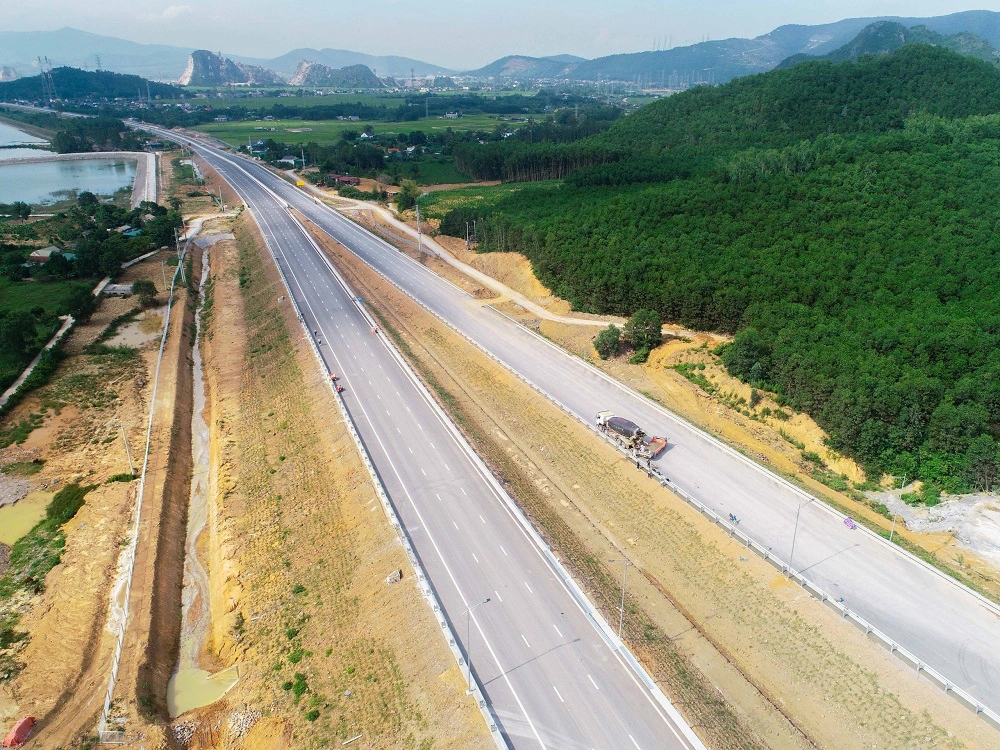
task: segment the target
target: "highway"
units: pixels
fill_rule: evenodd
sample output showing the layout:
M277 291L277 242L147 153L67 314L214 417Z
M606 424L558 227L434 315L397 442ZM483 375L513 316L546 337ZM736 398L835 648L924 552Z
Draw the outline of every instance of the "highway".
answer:
M610 409L639 423L650 434L668 436L671 446L658 460L658 466L677 486L724 517L733 512L741 519L741 529L847 606L949 680L993 710L1000 710L1000 653L993 647L1000 642L1000 608L943 574L866 530L847 528L842 517L821 502L645 398L489 308L397 250L257 164L241 161L257 178L388 279L578 417L591 423L597 410ZM218 167L220 152L201 146L198 150Z
M271 191L244 171L248 166L208 149L197 148L246 201L284 276L329 372L337 373L345 389L343 399L466 654L471 649L473 667L507 741L515 748L699 748L700 742L661 696L649 690L610 637L596 625L550 560L498 484L381 333L375 331L329 262Z

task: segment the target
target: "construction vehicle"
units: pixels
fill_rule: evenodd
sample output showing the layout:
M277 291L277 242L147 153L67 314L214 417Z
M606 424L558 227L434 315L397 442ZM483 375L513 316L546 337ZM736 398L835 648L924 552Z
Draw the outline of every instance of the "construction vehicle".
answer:
M649 436L635 423L625 418L615 415L610 411L602 411L597 414L596 423L599 429L613 439L620 445L638 457L650 460L655 458L667 445L667 438Z

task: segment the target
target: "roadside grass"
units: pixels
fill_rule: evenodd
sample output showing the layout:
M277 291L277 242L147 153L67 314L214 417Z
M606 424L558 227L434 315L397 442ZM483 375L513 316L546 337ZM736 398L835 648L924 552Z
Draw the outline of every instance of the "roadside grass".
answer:
M44 467L45 459L35 459L30 461L26 461L14 462L0 467L0 472L11 476L26 477L35 475Z
M83 504L85 497L96 485L83 486L73 483L62 488L51 500L46 510L46 517L11 547L8 569L0 579L0 599L8 599L17 591L22 589L34 593L43 592L45 578L49 571L60 562L65 541L65 535L62 529L63 525L73 518Z
M472 208L492 206L509 195L525 188L529 183L474 186L430 192L420 199L421 212L430 218L440 219L451 210L458 208ZM556 188L561 183L557 181L530 182L531 189Z
M402 333L396 324L403 325L390 310L390 306L349 269L346 274L356 290L365 292L365 300L379 300L367 305L385 331L466 438L512 495L562 561L607 617L616 617L621 595L621 586L598 557L591 553L552 505L546 494L490 432L484 421L485 414L477 414L456 395L456 390L465 388L456 382L444 386L434 372L439 367L450 373L447 365L433 352L445 342L429 347ZM624 638L653 670L657 680L675 702L683 703L690 719L695 715L699 725L705 728L713 739L713 745L722 748L762 748L767 747L742 720L704 675L699 672L670 637L651 620L637 600L627 595ZM430 341L438 338L437 331L421 330ZM422 350L419 354L413 350L415 345Z
M458 170L453 160L448 157L434 157L420 159L411 163L415 170L411 169L411 165L404 162L402 172L406 178L414 178L417 184L421 186L475 182L470 176Z
M370 106L384 105L390 108L395 108L406 103L407 93L333 93L325 95L297 96L227 96L225 91L219 97L217 89L205 88L201 90L210 95L208 102L214 109L227 109L233 107L249 109L268 109L275 105L291 108L306 108L310 107L352 104L362 104ZM519 94L533 94L535 89L525 90L491 91L488 95L501 97ZM469 94L465 91L443 91L434 93L435 99ZM189 98L180 100L162 100L164 104L190 103ZM280 87L268 87L269 91ZM193 90L199 90L199 87L189 87Z
M344 431L337 448L349 453L336 468L324 465L312 435L314 417L302 395L306 388L291 336L277 300L285 290L267 276L263 250L246 224L236 224L238 265L231 277L243 301L244 379L240 389L238 464L241 499L248 511L240 516L238 534L246 540L247 611L231 629L269 669L263 670L257 696L294 723L297 740L303 747L338 746L364 728L371 742L381 737L387 746L418 746L414 736L434 735L401 673L394 651L372 631L371 616L360 608L356 579L363 567L357 530L343 516L339 493L352 493L364 475L360 459L350 455L355 449ZM267 617L254 616L266 606Z
M263 140L270 139L288 144L304 145L312 142L322 145L328 145L339 141L343 133L349 131L361 132L369 124L377 135L406 133L421 131L429 134L449 131L491 131L501 124L509 128L517 128L521 123L502 122L497 115L468 115L458 119L449 119L434 117L402 122L381 120L359 121L286 119L269 121L262 120L236 121L219 123L213 122L197 126L193 129L205 133L236 147L246 145L248 140ZM291 132L308 128L309 132Z

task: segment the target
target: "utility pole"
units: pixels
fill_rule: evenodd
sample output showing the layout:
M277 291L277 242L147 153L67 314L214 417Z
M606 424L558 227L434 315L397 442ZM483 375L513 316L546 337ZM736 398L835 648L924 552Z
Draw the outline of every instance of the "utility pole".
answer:
M167 284L165 276L165 260L161 260L161 272L163 283L163 287L166 292Z
M891 544L893 538L894 530L896 522L898 516L894 512L893 517L892 526L890 532L888 540Z
M416 214L417 227L418 239L418 251L421 255L423 253L422 242L422 237L420 220L419 203L419 195L415 202Z
M471 648L470 644L471 634L471 613L478 607L490 602L491 598L486 598L485 600L478 603L467 609L464 614L467 616L467 638L465 644L466 651L467 673L468 687L467 694L471 694L473 690L471 674Z
M789 575L793 575L793 568L794 552L797 534L797 530L800 513L803 507L810 504L816 500L816 497L804 503L799 505L797 509L793 533L793 537L789 560Z
M622 562L624 565L622 585L622 594L620 608L620 617L618 629L618 637L621 642L625 606L627 568L631 564L629 558L624 558L622 559L610 559L607 561L613 563L618 562Z
M186 286L186 279L179 236L176 229L174 229L176 248L177 253L179 270L181 271L182 281Z
M132 458L127 439L126 433L122 424L119 419L119 427L121 431L129 464L131 474L135 476L135 469Z

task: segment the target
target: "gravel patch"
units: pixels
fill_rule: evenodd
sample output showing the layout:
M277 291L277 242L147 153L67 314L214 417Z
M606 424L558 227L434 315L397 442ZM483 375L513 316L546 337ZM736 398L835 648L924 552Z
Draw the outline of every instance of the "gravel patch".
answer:
M30 484L27 480L0 474L0 507L15 503L25 497L29 493Z

